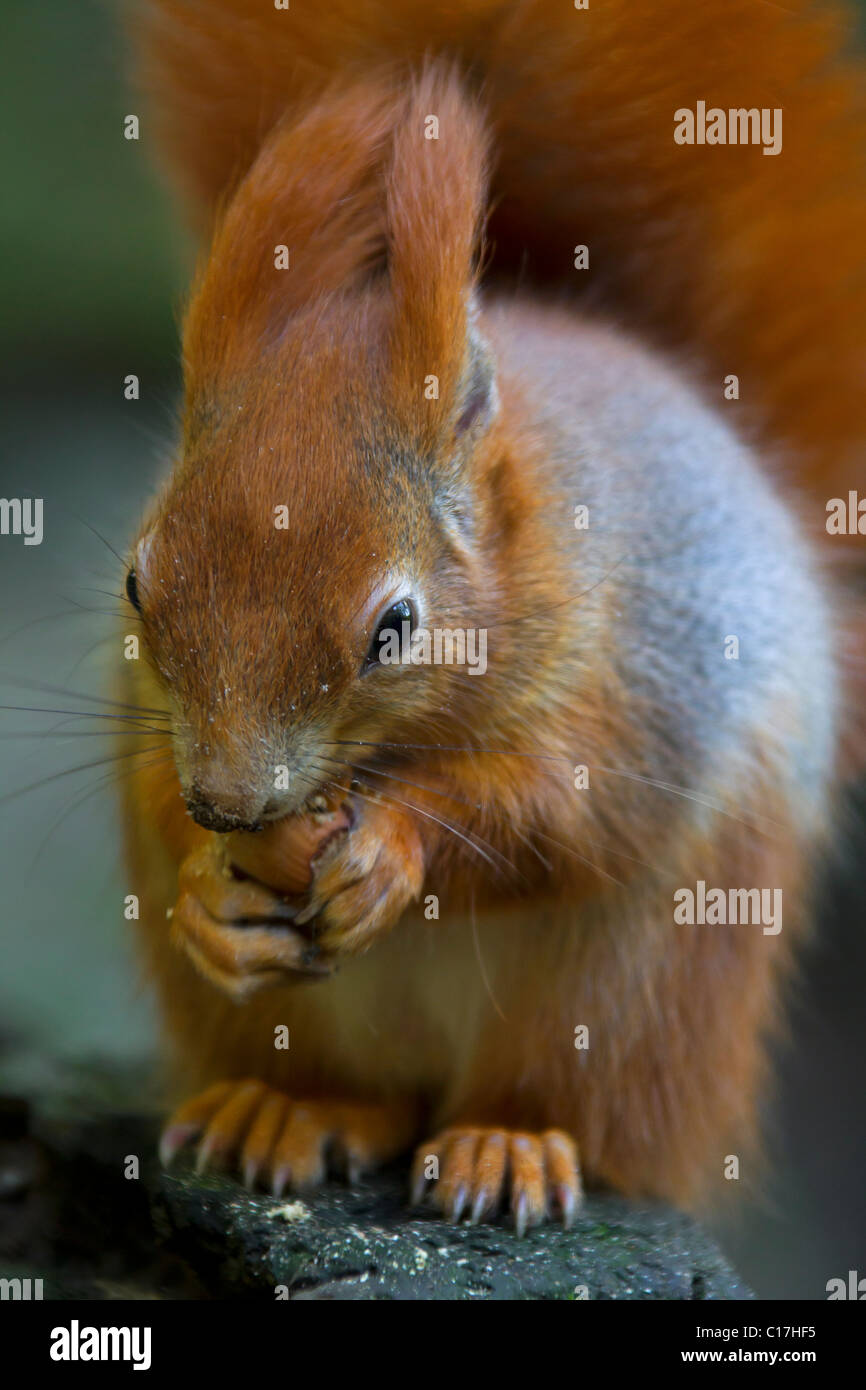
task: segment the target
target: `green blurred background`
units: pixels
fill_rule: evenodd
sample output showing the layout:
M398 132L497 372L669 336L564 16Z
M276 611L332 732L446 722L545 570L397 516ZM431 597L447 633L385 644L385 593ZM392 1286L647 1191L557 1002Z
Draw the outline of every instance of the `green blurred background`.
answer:
M7 537L0 546L0 702L88 710L87 700L70 702L45 686L101 694L119 650L113 631L124 546L170 454L179 386L176 322L194 252L152 167L146 117L138 143L123 138L123 117L143 108L129 88L115 7L82 0L3 0L0 145L5 176L0 232L0 378L3 430L1 495L45 497L45 542L36 548ZM60 1060L92 1054L134 1058L149 1052L155 1035L148 997L138 983L122 908L124 889L110 766L97 762L111 751L86 722L8 711L0 715L2 917L0 921L0 1042L16 1061L22 1085L46 1079ZM777 1103L767 1122L770 1144L764 1192L716 1228L740 1271L763 1297L824 1298L827 1279L866 1269L863 1181L866 1140L862 1075L866 1044L862 1003L866 958L862 888L863 836L852 814L843 860L827 886L821 931L803 969L791 1047L782 1059ZM141 401L125 402L122 379L130 372L141 378Z
M5 180L0 238L0 270L3 292L2 353L5 371L25 379L56 366L68 380L72 372L90 381L128 349L143 373L163 372L175 357L173 306L183 285L190 249L148 164L149 146L146 120L138 142L123 137L123 115L142 112L142 103L130 90L118 16L124 12L125 0L102 4L89 0L3 0L2 94L6 112L0 130L0 153Z

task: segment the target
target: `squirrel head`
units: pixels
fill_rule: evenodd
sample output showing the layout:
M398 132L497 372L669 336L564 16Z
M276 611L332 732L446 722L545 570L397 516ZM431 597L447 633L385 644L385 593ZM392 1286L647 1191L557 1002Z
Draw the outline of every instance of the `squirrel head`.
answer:
M133 553L127 593L141 614L146 654L171 708L176 762L191 814L211 830L249 827L296 811L329 785L349 785L354 766L382 767L412 745L459 742L481 693L481 634L495 601L484 494L496 457L498 403L491 355L477 330L473 303L478 235L485 197L486 139L482 119L449 70L430 67L411 88L365 82L325 98L299 121L277 127L235 192L217 227L187 315L184 336L185 409L182 455Z

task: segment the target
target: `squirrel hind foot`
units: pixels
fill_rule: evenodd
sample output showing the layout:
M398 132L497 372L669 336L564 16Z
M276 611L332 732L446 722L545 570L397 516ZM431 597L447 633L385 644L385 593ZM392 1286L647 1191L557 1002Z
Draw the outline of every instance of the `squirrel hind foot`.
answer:
M455 1223L467 1214L471 1225L491 1219L507 1201L518 1236L556 1215L568 1230L581 1203L583 1194L578 1149L572 1138L563 1131L551 1129L539 1134L478 1126L452 1126L416 1149L412 1178L412 1201L418 1206L427 1194L443 1216Z
M276 1197L311 1188L332 1175L341 1175L353 1184L365 1173L402 1153L412 1143L411 1118L403 1107L316 1100L294 1100L258 1079L219 1082L180 1106L171 1116L161 1136L159 1152L162 1163L167 1167L182 1148L195 1141L197 1172L217 1169L238 1175L249 1189L263 1187Z

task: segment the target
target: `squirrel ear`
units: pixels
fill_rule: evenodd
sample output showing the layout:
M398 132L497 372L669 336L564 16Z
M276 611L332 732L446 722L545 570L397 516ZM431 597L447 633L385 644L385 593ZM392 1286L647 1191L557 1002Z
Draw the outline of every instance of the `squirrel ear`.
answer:
M427 66L413 84L403 116L395 127L391 162L387 177L387 209L388 265L392 310L389 352L391 376L397 408L408 413L414 433L432 448L454 427L455 413L463 433L482 417L491 396L492 369L473 327L472 293L476 277L476 254L486 199L487 132L478 104L465 93L455 69L440 64Z
M199 276L186 319L183 343L188 377L210 380L222 370L237 374L245 356L252 370L260 359L262 345L280 338L290 317L319 297L365 283L385 255L385 219L380 174L405 100L388 81L359 79L337 90L329 89L298 119L291 113L274 127L216 225L209 256Z

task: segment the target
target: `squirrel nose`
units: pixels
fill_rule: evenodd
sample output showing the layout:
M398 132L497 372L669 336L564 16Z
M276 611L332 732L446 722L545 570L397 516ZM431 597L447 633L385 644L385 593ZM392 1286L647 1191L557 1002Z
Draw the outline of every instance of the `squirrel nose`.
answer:
M187 809L192 818L205 829L219 833L227 833L237 830L256 832L261 829L260 808L254 815L247 809L241 810L238 803L233 805L219 802L214 796L204 793L198 785L194 783L186 800Z

